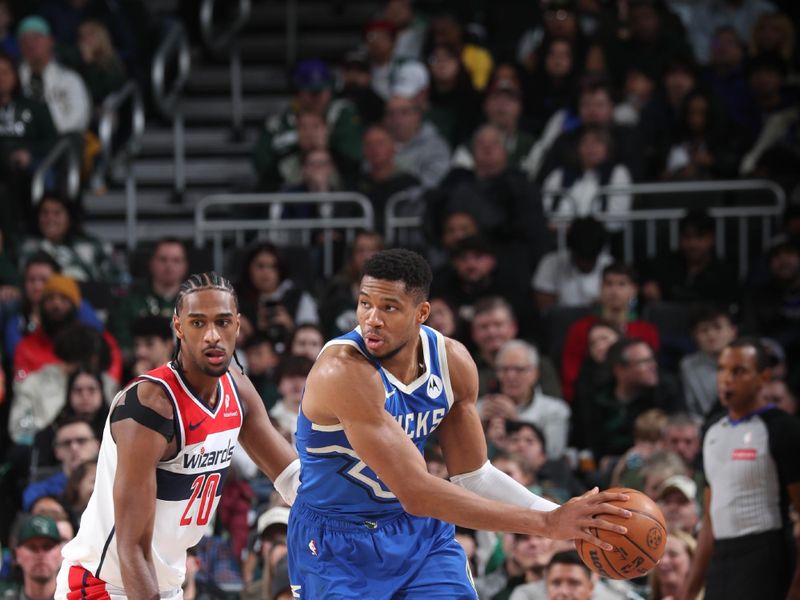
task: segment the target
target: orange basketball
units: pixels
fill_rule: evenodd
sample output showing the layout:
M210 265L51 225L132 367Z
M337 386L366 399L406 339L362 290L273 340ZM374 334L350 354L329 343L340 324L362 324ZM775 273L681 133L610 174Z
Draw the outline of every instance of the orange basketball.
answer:
M606 491L627 494L630 500L624 502L611 502L611 504L627 509L633 514L628 519L611 515L602 515L605 520L627 527L627 533L623 535L605 530L592 529L593 534L614 546L614 550L606 551L596 545L580 540L576 540L577 550L585 564L594 571L605 577L613 579L631 579L645 575L655 566L664 553L667 537L666 524L663 514L655 502L639 491L627 488L612 488Z

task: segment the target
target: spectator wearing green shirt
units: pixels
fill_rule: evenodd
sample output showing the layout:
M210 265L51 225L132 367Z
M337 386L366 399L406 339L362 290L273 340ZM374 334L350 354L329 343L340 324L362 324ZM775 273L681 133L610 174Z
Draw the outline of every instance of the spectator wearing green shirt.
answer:
M299 62L293 73L293 84L296 91L291 103L283 112L268 118L254 151L254 165L262 187L271 191L277 189L280 178L278 169L282 159L298 150L298 117L300 113L312 112L321 115L327 124L330 151L341 160L357 165L361 158L361 140L362 128L360 119L353 105L346 99L332 99L333 76L327 64L319 59L310 59Z

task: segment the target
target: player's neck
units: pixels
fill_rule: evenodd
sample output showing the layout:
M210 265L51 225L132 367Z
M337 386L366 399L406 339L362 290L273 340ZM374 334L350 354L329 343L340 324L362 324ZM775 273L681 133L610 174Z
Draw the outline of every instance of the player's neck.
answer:
M418 335L413 343L409 343L399 352L394 356L387 360L381 362L381 366L392 374L398 380L406 384L410 383L417 379L425 370L424 356L420 339Z
M195 395L208 406L213 407L218 399L217 396L219 381L219 377L208 375L202 372L198 369L186 364L187 363L180 356L177 360L182 376L186 379Z
M731 421L739 421L749 416L764 407L764 403L756 397L752 401L737 407L729 407L728 412L728 416Z

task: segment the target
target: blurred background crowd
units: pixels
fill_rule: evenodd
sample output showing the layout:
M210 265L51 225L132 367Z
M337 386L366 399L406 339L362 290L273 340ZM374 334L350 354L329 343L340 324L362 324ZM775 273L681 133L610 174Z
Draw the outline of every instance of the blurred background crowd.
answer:
M797 46L798 6L789 0L476 0L378 1L360 26L361 42L336 60L303 57L289 72L292 96L284 107L265 115L252 142L250 191L287 193L356 191L370 200L377 228L335 238L335 275L323 276L321 237L304 244L255 240L226 254L224 275L236 283L243 320L237 351L276 425L291 441L305 378L325 341L355 327L355 298L362 263L388 243L382 226L390 197L409 190L422 226L408 238L435 268L428 325L467 344L480 370L479 408L493 464L535 492L562 502L596 485L637 487L660 504L670 529L665 557L648 578L624 583L593 579L564 545L543 538L458 529L482 600L548 598L549 578L568 571L580 580L571 599L670 598L685 580L695 551L705 480L700 453L704 430L724 413L716 389L716 360L721 350L741 333L759 337L769 350L773 379L760 390L764 401L796 416L800 376L800 65ZM0 374L0 594L4 598L51 598L62 545L75 534L93 486L96 459L109 402L129 380L169 360L175 347L171 327L174 297L187 273L210 268L209 252L178 235L127 250L84 228L85 206L58 193L50 180L42 198L31 198L31 176L52 147L65 138L81 157L83 189L103 194L98 118L104 100L131 80L145 88L159 26L143 0L0 0L0 313L3 370ZM290 598L284 554L288 511L264 475L240 452L225 487L216 521L188 559L184 597ZM758 249L751 244L744 257L714 214L714 207L748 204L741 196L674 195L670 205L681 209L670 248L627 248L625 222L646 203L625 188L637 183L741 180L765 178L780 186L787 200ZM269 214L276 219L324 217L314 203L298 203ZM199 2L185 1L174 8L194 37ZM433 443L424 454L431 472L448 476L440 451ZM257 207L244 217L264 217Z

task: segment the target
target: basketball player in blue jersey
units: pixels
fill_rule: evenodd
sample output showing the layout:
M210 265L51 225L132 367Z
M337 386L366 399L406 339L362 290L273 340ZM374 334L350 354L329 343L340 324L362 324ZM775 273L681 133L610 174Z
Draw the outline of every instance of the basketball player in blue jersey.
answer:
M602 519L603 514L629 516L628 512L608 503L628 496L592 490L560 507L534 495L488 463L484 436L475 405L478 386L477 369L464 346L423 325L431 310L427 298L432 275L429 266L418 254L405 250L387 250L374 255L365 265L358 298L358 328L326 344L308 378L298 420L296 441L301 463L300 484L289 522L290 578L294 595L305 600L433 598L476 599L465 556L454 538L454 524L476 529L536 534L558 539L581 539L612 549L589 532L590 527L620 532L626 529ZM451 478L449 482L428 474L422 453L426 440L436 430Z
M56 598L179 600L185 572L186 550L200 540L214 515L235 448L240 443L259 467L271 478L285 499L291 504L298 482L299 462L289 443L271 425L260 397L243 371L229 370L239 328L238 301L229 281L212 272L193 275L182 284L177 295L173 322L178 342L174 360L135 379L113 399L99 455L95 488L82 519L78 536L63 548L64 562L58 577Z

